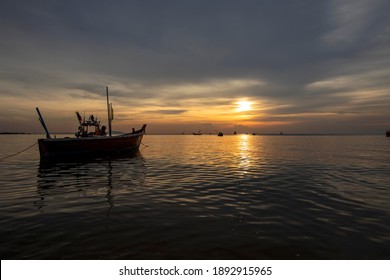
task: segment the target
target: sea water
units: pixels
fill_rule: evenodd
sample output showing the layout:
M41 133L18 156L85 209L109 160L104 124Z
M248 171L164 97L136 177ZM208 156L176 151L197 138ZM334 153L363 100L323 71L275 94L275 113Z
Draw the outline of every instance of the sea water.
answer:
M125 156L51 162L40 162L37 145L16 155L5 158L34 144L40 135L0 135L0 249L1 259L390 259L390 139L383 136L293 136L227 135L220 137L213 135L145 135L139 153Z

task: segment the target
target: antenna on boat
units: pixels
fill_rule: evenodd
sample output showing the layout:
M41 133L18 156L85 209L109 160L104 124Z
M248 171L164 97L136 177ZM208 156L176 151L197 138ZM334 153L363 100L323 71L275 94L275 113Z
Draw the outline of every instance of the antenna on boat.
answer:
M111 115L111 109L112 111L109 101L108 87L106 86L107 103L107 106L108 120L109 136L112 136L112 132L111 123L112 119L111 117L112 113Z

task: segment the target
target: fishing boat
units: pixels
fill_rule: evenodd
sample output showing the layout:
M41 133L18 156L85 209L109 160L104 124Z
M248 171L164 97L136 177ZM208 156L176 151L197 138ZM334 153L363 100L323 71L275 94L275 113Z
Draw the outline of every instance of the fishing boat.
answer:
M78 131L75 133L75 137L53 138L51 136L38 107L36 109L39 116L39 119L46 133L46 138L38 139L38 143L40 155L41 158L72 157L77 157L113 154L133 152L138 150L146 129L146 123L138 130L132 129L132 132L113 136L112 134L111 123L113 119L113 115L112 104L109 102L108 87L106 87L107 101L108 123L109 130L107 136L106 127L100 125L100 121L91 114L87 120L81 118L80 114L76 112L79 123Z
M218 135L219 136L223 136L223 133L222 132L218 132L217 136Z
M202 135L201 131L200 130L197 132L193 132L193 135Z

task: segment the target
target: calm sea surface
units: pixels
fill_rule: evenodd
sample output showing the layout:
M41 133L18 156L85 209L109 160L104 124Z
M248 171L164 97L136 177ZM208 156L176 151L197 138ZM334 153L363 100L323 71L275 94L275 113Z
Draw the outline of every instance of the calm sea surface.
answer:
M0 161L0 245L1 259L390 259L390 139L383 136L264 136L242 135L218 137L214 135L195 136L191 135L167 136L146 135L138 155L116 158L105 158L86 161L47 163L40 162L37 145L18 155ZM39 135L0 135L0 158L22 150L35 143Z

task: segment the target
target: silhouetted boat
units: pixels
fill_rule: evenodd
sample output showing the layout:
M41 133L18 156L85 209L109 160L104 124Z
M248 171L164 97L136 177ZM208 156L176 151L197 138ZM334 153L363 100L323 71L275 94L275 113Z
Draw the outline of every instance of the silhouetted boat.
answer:
M112 136L111 126L111 122L113 119L113 113L112 106L109 102L108 93L108 88L106 88L107 96L107 105L109 132L108 137L105 131L106 127L104 126L100 127L100 123L92 114L88 120L83 120L78 112L76 112L79 122L79 128L75 138L66 137L62 138L52 138L46 126L42 116L38 108L36 108L41 123L46 133L46 138L38 139L39 150L41 158L70 157L74 157L100 155L114 153L119 153L137 151L140 145L146 129L146 124L143 125L141 129L120 135ZM94 131L88 132L89 127L92 127Z
M202 132L201 134L200 129L197 133L193 132L193 135L202 135Z
M389 130L387 131L386 132L386 137L390 137L390 130Z
M217 136L218 135L219 136L223 136L223 133L222 132L218 132Z

